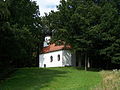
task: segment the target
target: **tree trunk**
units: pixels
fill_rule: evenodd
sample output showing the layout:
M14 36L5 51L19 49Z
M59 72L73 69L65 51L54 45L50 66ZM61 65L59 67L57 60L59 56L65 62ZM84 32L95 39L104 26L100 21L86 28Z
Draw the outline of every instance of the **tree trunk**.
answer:
M88 60L87 67L90 68L90 61L88 56Z
M79 58L78 62L79 61L78 63L78 67L81 67L82 62L81 64L82 59L82 55L80 53L79 56L78 60Z
M39 65L39 60L40 48L40 44L38 42L37 47L38 47L37 50L36 63L37 68Z
M85 54L85 69L87 72L87 54Z

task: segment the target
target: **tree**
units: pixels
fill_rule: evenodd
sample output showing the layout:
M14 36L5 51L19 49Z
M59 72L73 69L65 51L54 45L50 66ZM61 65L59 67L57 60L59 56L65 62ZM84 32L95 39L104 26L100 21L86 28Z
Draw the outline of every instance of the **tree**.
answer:
M17 0L19 1L13 0L4 0L6 1L1 1L1 4L4 5L4 7L2 6L0 9L1 10L0 14L1 18L1 22L0 23L4 23L2 24L0 24L1 26L1 36L0 53L0 59L1 57L2 61L5 61L12 66L19 67L27 66L31 66L36 64L35 59L37 54L35 54L38 50L40 48L36 48L38 44L42 44L41 39L42 41L42 33L41 29L42 29L41 23L41 19L39 16L39 9L35 2L33 2L29 0ZM5 13L7 12L8 14Z
M9 36L10 32L8 32L8 30L10 26L9 22L8 21L10 14L9 9L8 11L7 4L2 0L0 2L0 60L1 58L0 63L0 67L1 65L0 69L3 65L4 67L4 63L7 63L3 60L1 59L6 56L3 52L4 51L3 48L5 44L5 39L9 38L8 37L4 37L4 36L6 33L7 31ZM9 48L9 47L8 46L8 48Z
M119 46L119 42L118 38L119 38L118 34L119 26L119 14L118 1L114 0L100 0L96 2L93 0L70 0L64 1L66 0L61 0L60 5L58 5L58 11L56 12L52 12L48 15L45 17L48 19L50 27L52 27L50 29L54 30L55 35L54 33L53 37L54 41L60 40L64 40L67 43L71 45L78 55L77 56L82 55L79 57L82 57L84 59L82 60L85 64L90 58L90 61L95 62L98 64L95 64L100 67L102 67L104 66L99 66L99 61L101 64L102 65L104 63L103 60L108 64L112 61L111 60L114 62L115 61L119 62L119 48L114 47L115 52L114 50L113 52L113 44ZM97 62L94 59L94 57L102 57L102 64L101 61L101 60L97 58ZM79 59L78 62L79 64Z

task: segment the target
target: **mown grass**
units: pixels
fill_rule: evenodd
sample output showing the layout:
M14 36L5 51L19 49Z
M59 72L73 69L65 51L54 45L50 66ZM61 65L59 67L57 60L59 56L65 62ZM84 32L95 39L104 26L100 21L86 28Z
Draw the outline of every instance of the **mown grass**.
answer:
M19 69L14 73L5 81L0 85L0 90L89 90L96 85L100 83L102 78L101 77L99 73L99 72L88 71L80 70L79 70L75 68L70 67L66 67L64 68L25 68Z

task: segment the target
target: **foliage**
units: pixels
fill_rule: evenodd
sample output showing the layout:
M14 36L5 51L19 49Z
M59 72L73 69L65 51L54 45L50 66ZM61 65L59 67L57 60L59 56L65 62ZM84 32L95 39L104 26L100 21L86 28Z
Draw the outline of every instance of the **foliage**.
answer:
M53 39L55 39L52 41L63 40L72 46L73 50L77 50L75 51L81 53L86 57L86 56L91 58L92 59L95 57L102 57L102 59L108 61L105 63L110 62L112 62L118 64L120 63L120 58L119 53L120 49L119 46L119 41L120 37L119 36L120 32L119 28L120 24L119 25L120 20L119 13L120 7L119 5L120 1L118 0L70 0L64 1L66 0L61 0L59 5L57 6L58 10L57 12L50 12L49 15L46 15L46 19L48 20L50 29L54 31Z
M43 40L42 33L43 33L41 29L42 29L41 23L41 19L39 16L39 9L37 5L36 6L36 2L28 0L5 0L0 1L0 60L0 68L5 66L4 65L8 66L17 67L30 66L34 65L35 67L36 61L36 55L38 55L34 53L37 53L39 51L37 47L38 47L38 43L40 45L42 45L42 38ZM33 57L33 53L35 54Z
M96 62L98 62L97 66L99 66L99 62L104 63L107 65L112 65L109 63L113 62L112 63L120 64L120 29L120 0L66 0L61 0L59 5L57 7L58 11L54 12L55 11L51 11L48 16L47 13L45 17L39 17L40 14L39 9L35 2L30 0L1 0L0 3L0 60L0 68L5 66L4 65L8 66L7 69L10 66L15 67L31 66L37 64L38 64L39 52L42 47L43 39L44 41L44 36L49 33L51 35L52 33L52 42L60 41L60 40L65 42L65 45L70 44L75 52L77 53L77 56L81 55L81 56L84 60L84 61L89 58L91 62L95 62L93 65L96 65Z

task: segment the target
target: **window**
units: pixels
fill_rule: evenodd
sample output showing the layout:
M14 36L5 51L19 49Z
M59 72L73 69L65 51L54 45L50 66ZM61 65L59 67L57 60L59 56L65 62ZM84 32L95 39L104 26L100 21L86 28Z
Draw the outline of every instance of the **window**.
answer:
M58 55L58 61L60 61L60 55Z
M53 62L53 56L50 57L50 62Z
M45 41L47 41L48 40L45 36Z

